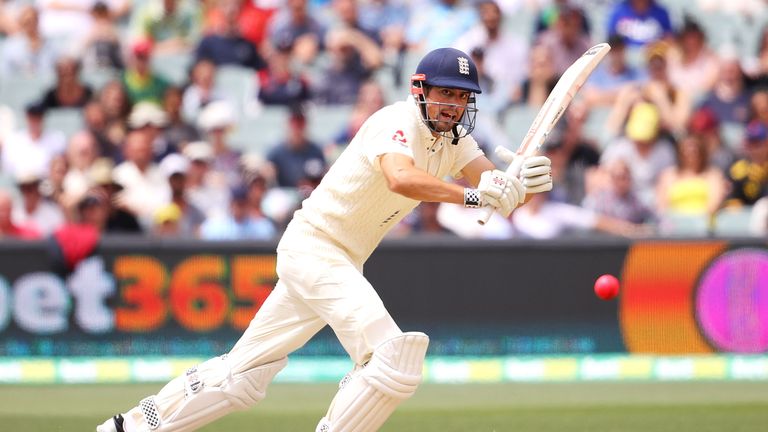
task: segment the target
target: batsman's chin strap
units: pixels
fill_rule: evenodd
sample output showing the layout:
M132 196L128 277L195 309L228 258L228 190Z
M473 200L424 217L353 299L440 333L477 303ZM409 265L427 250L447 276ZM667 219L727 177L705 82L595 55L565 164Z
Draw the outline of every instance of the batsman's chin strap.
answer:
M459 135L458 126L456 125L454 125L452 129L452 132L454 136L452 139L451 144L453 145L457 145L459 141Z

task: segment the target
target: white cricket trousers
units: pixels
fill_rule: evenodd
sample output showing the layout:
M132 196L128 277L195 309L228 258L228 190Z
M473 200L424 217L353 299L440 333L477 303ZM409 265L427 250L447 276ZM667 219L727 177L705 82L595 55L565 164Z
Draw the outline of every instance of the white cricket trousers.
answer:
M273 291L264 303L228 356L233 372L239 372L280 359L301 347L327 324L332 328L342 345L356 364L363 364L369 360L374 348L402 332L389 314L377 293L358 268L341 254L326 254L319 256L292 250L280 250L277 257L277 269L278 281Z
M322 256L294 250L279 250L277 261L278 283L235 345L227 355L228 370L211 370L202 366L199 371L200 377L206 386L219 386L230 374L238 374L283 358L302 346L328 323L354 362L360 366L369 360L375 348L385 341L403 334L391 317L377 293L355 265L338 250L325 244ZM169 418L185 402L185 377L182 375L169 382L153 397L161 418ZM135 429L144 430L147 421L137 406L126 413L126 420Z

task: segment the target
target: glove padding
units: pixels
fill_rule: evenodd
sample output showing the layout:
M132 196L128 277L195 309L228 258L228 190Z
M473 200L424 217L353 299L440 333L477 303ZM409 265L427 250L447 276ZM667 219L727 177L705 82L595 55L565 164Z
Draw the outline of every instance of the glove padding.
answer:
M480 195L481 201L481 206L489 205L499 211L506 219L516 207L521 204L525 197L526 193L525 187L519 179L508 175L504 172L499 170L489 170L482 173L477 189Z
M551 160L545 156L533 156L525 157L519 177L526 189L526 192L532 194L544 192L552 190L553 186L553 182L551 172ZM508 164L511 164L516 157L523 157L506 148L498 145L494 151L498 158Z

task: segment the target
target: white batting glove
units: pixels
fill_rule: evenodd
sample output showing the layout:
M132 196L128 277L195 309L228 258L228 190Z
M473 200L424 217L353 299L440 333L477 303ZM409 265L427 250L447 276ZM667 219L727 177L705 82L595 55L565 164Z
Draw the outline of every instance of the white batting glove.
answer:
M551 171L551 161L547 156L538 155L525 157L519 177L523 184L526 188L526 192L532 194L549 191L553 189L553 183ZM508 164L511 164L516 157L521 157L512 151L502 146L496 146L495 153L498 158Z
M514 177L508 176L505 172L498 170L492 170L482 172L480 181L476 189L465 188L465 206L470 207L476 207L491 206L500 212L504 217L508 217L515 208L524 200L526 192L525 188L520 180Z

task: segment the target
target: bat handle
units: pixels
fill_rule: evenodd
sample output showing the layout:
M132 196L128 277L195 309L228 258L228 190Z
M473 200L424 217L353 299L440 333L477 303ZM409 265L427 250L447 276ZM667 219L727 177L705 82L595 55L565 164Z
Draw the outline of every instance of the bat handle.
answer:
M522 165L525 159L522 155L518 154L506 170L505 172L512 177L517 177L522 169ZM485 225L491 217L495 211L494 207L488 206L481 208L481 215L477 222L481 225Z

